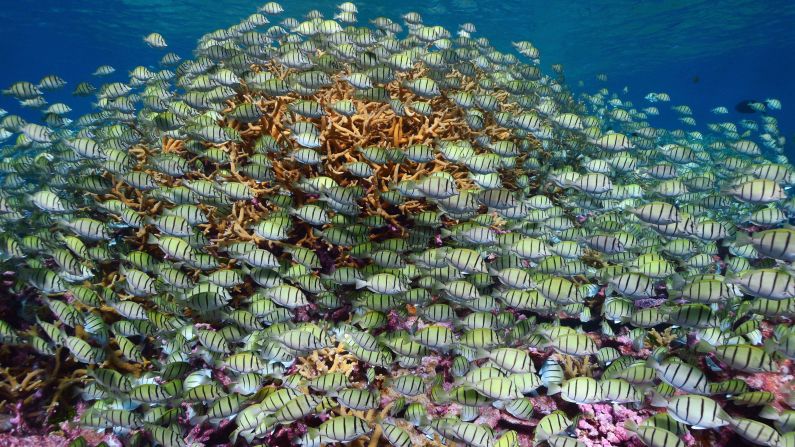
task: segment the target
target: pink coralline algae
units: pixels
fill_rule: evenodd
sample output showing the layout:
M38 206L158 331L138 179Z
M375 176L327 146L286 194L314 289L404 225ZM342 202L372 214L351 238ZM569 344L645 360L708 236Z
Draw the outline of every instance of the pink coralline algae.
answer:
M755 373L742 379L754 390L771 392L776 398L776 402L780 404L788 401L792 399L792 394L795 389L793 382L794 377L791 373L791 362L788 361L779 363L779 368L776 372L764 373Z
M71 440L62 436L54 434L44 435L18 436L7 434L0 434L0 444L4 447L64 447L68 445ZM91 446L100 441L90 441Z
M308 431L308 427L304 424L300 423L296 423L288 426L282 426L264 439L263 445L270 446L280 446L297 445L298 441Z
M554 411L558 409L557 405L554 398L549 396L539 396L531 398L534 406L534 413L539 416L539 418L549 414Z
M410 325L407 320L405 320L401 317L399 313L394 310L390 310L387 315L388 321L386 326L388 331L404 330L408 329Z
M217 369L213 371L213 378L215 379L225 386L230 386L235 383L234 379L225 373L225 371Z
M512 417L505 412L492 407L482 407L478 418L474 422L480 424L485 424L498 431L503 428L509 427L517 432L521 446L528 446L532 445L532 440L534 431L534 427L538 421L528 421Z
M647 358L651 354L651 350L644 346L640 351L636 350L634 345L634 341L629 337L628 332L623 334L616 337L616 341L620 344L616 347L622 355L626 355L635 357L640 358Z
M302 306L295 309L294 312L295 320L301 322L311 321L312 317L310 315L311 312L315 310L317 306L313 304L309 304L311 305Z
M636 411L622 405L607 404L579 405L585 417L580 419L577 427L578 439L589 447L606 447L625 446L640 447L644 445L638 438L624 428L624 423L629 420L638 424L654 414L652 410L645 409Z
M224 419L218 425L202 424L195 425L190 431L186 437L186 439L203 444L208 444L220 447L230 445L227 443L219 444L217 440L224 440L228 439L228 435L225 432L232 422L232 421Z
M650 298L646 299L639 299L634 301L634 305L639 309L649 308L654 307L659 307L667 301L667 298Z

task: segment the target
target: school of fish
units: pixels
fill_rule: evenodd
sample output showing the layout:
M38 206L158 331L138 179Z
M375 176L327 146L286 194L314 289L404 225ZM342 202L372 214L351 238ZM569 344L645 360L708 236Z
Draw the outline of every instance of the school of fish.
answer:
M56 75L6 86L4 99L41 112L39 124L0 110L0 268L13 274L13 292L36 291L30 313L0 320L0 342L85 368L77 399L88 403L81 425L168 447L193 445L196 427L226 427L229 443L258 445L291 428L289 443L310 446L335 444L413 446L432 442L483 447L585 445L577 430L581 404L611 403L654 414L624 427L649 447L680 447L691 431L729 429L752 445L795 446L795 399L749 385L747 377L789 375L795 348L791 319L795 313L795 230L787 225L795 210L789 190L795 180L773 112L782 108L779 100L752 103L758 118L697 126L689 105L671 107L685 129L652 128L647 121L670 96L651 92L642 111L620 92L575 93L566 85L560 64L542 74L539 50L527 41L513 43L517 54L499 52L468 23L455 32L425 23L417 12L358 24L356 5L344 2L331 20L314 10L299 18L284 18L281 5L271 2L237 24L202 36L191 59L165 52L158 67L135 66L126 82L79 82L73 95L93 101L94 112L72 119L68 104L47 102L47 93L68 83ZM529 432L487 424L487 411L514 425L530 424ZM155 32L142 39L154 51L168 51L165 37ZM551 399L560 409L544 413L534 407ZM114 76L115 67L97 67L95 77Z

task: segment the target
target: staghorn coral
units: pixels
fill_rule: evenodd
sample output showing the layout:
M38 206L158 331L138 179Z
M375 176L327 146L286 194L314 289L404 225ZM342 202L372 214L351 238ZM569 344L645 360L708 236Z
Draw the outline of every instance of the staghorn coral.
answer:
M358 373L361 369L357 358L346 351L342 343L338 343L335 348L327 348L319 350L313 350L309 355L297 358L296 365L294 366L295 372L308 379L314 378L330 372L341 372L349 377Z
M588 356L580 358L568 355L559 355L562 359L566 378L581 377L583 376L588 377L594 377L594 371L597 367L597 365L593 364Z
M648 335L646 342L651 348L658 347L669 347L671 344L671 342L678 338L678 335L674 333L671 328L665 328L663 332L659 332L653 328L649 330Z

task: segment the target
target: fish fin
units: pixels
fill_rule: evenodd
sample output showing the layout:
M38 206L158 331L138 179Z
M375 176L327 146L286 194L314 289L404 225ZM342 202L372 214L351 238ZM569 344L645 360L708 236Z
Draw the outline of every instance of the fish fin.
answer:
M723 410L721 409L719 413L718 413L720 417L726 421L731 425L733 426L738 422L734 419L735 418Z
M671 287L667 288L670 290L672 288L678 290L682 289L687 283L681 275L677 273L675 273L671 275L670 279L670 283ZM681 293L680 291L680 295L681 297Z
M770 355L772 355L777 354L778 350L778 343L773 339L771 338L766 340L763 347L764 351Z
M554 384L549 384L545 387L547 387L547 395L553 395L561 392L561 389L560 384L556 384L552 383Z
M786 261L780 260L776 260L776 267L782 269L791 274L795 274L795 266L792 265L792 263Z
M600 290L600 286L593 284L586 284L579 287L578 291L584 296L588 298L592 298L598 294Z
M708 343L704 341L701 341L696 344L695 349L697 352L706 353L713 352L715 351L715 347Z
M738 231L735 236L733 243L736 246L742 246L750 244L753 242L753 235L742 231Z
M776 408L770 405L765 405L759 413L760 417L765 419L772 420L776 421L780 419L780 413L776 409Z
M784 402L791 408L795 407L795 392L791 391L787 391L783 393L783 397L785 397Z
M638 428L638 425L633 421L629 419L625 421L623 425L626 430L634 433Z
M408 328L409 330L409 334L414 335L418 329L419 321L419 319L415 319L414 323Z
M438 391L432 392L438 399L438 404L446 404L451 402L449 394L440 384L436 384L431 388L437 388Z
M419 420L417 425L422 427L426 427L430 425L431 420L430 419L427 415L422 415Z
M196 416L190 419L190 423L194 425L200 425L206 420L208 420L208 416L204 415L200 415L202 416Z
M743 301L739 306L737 311L737 315L739 316L743 316L749 313L750 313L751 302L749 301Z
M705 357L705 362L710 369L711 371L718 372L723 371L723 369L710 357Z
M230 434L229 439L232 443L233 445L237 442L238 436L240 436L243 432L244 431L239 428L237 428ZM247 439L245 435L243 435L243 437L249 444L252 440ZM252 438L253 441L253 435L251 438Z
M476 349L474 354L475 354L473 359L469 360L472 361L482 359L489 358L490 354L486 349L482 348L477 348L479 349Z
M311 427L309 427L306 433L306 439L311 440L320 437L320 434L317 428Z
M667 399L656 391L652 391L652 398L651 405L657 407L667 407L668 403Z

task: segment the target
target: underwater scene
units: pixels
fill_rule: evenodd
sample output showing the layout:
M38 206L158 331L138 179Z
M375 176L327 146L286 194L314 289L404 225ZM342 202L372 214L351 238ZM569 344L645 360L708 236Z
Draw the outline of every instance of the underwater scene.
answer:
M82 2L43 0L0 7L0 90L0 447L376 446L575 447L795 446L795 267L795 168L790 161L795 154L795 1L530 2L483 0L380 2L209 2L205 0Z

